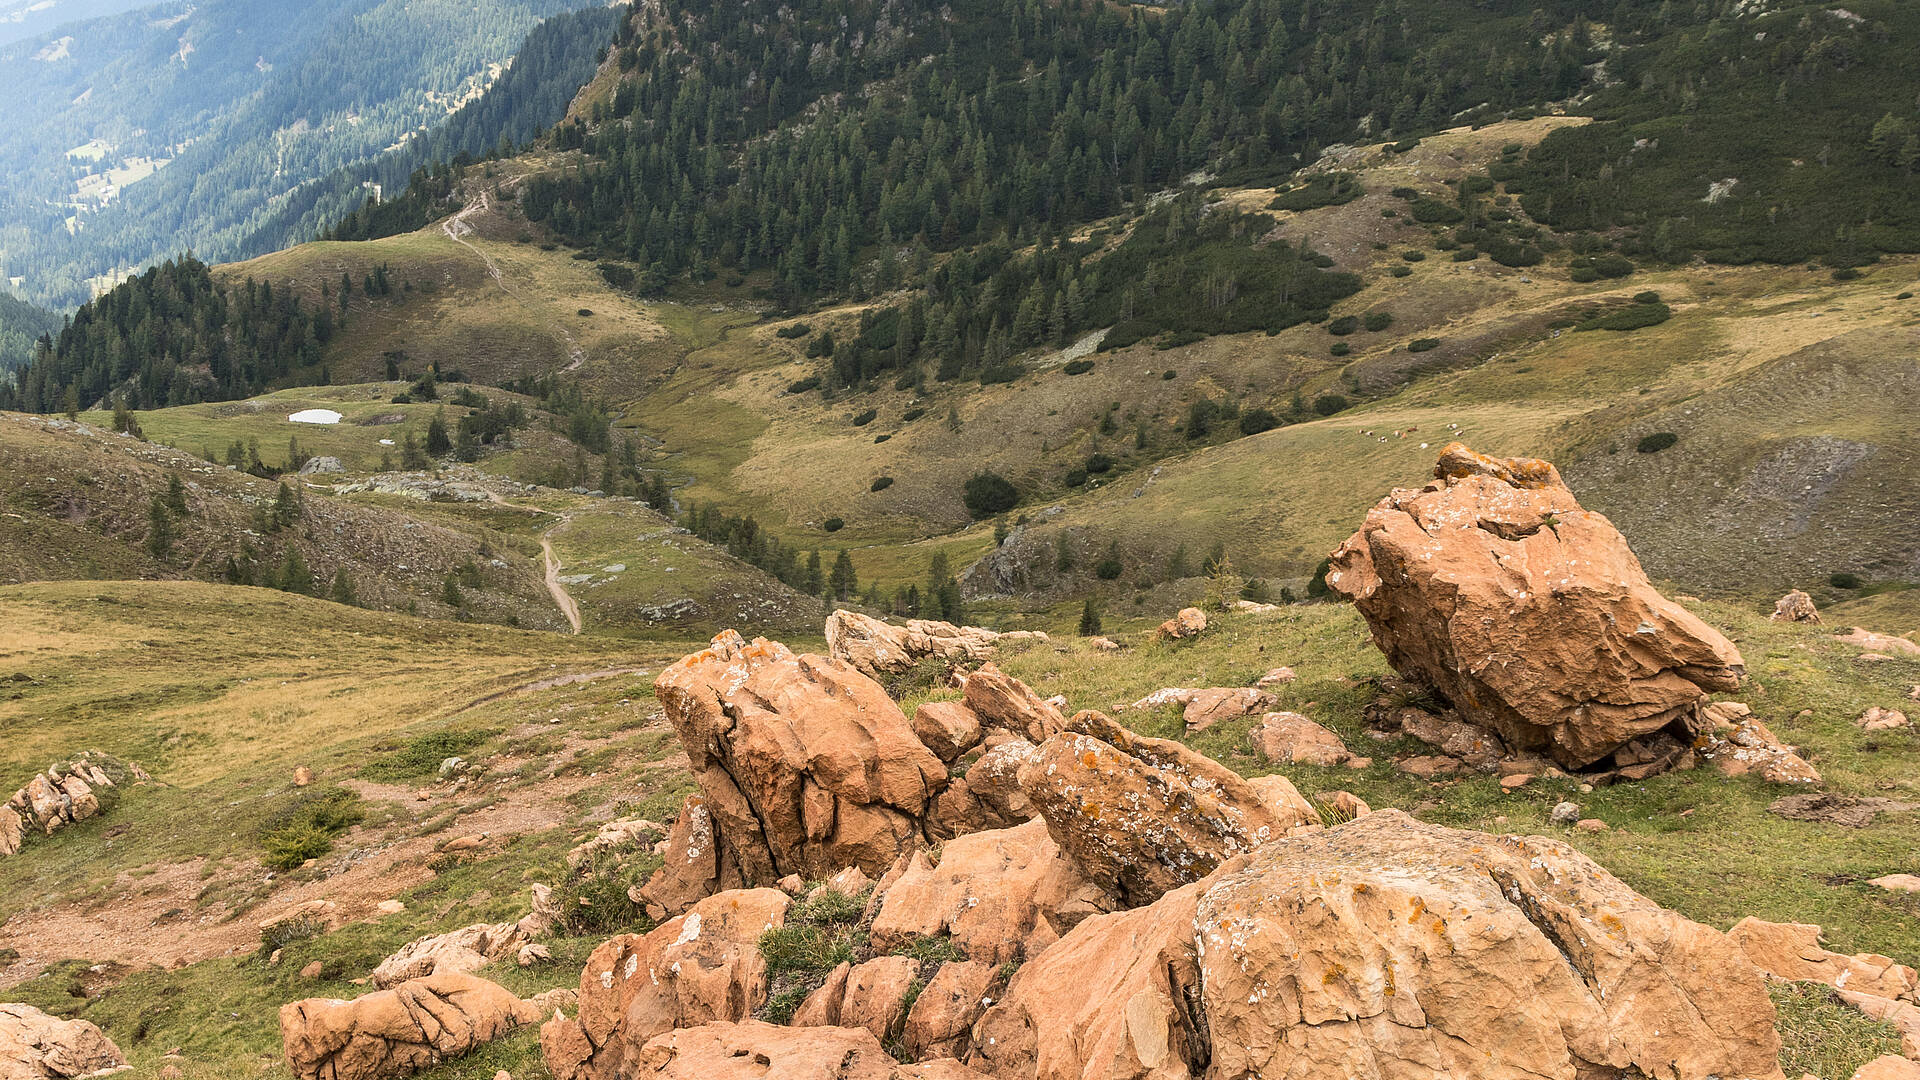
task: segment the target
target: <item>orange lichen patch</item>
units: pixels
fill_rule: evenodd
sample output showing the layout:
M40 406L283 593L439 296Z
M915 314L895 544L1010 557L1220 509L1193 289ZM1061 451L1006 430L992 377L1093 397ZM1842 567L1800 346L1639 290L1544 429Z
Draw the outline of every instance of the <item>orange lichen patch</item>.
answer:
M1425 912L1425 905L1424 900L1417 896L1412 899L1411 906L1411 910L1407 922L1411 924L1418 922L1421 917Z
M1328 966L1324 972L1322 978L1323 984L1329 985L1344 978L1346 974L1346 970L1343 965L1336 963Z
M1373 891L1370 884L1363 882L1356 884L1353 888L1353 893L1356 897L1369 894Z
M1491 476L1517 488L1530 489L1563 486L1560 476L1552 463L1541 459L1527 458L1500 459L1473 451L1462 443L1453 441L1443 449L1436 465L1434 475L1440 479L1457 479L1477 475Z
M1081 811L1083 815L1094 820L1098 820L1102 817L1103 809L1100 803L1096 802L1089 802L1082 804Z
M1099 762L1099 756L1097 752L1092 750L1086 750L1082 756L1082 765L1090 770L1096 768Z

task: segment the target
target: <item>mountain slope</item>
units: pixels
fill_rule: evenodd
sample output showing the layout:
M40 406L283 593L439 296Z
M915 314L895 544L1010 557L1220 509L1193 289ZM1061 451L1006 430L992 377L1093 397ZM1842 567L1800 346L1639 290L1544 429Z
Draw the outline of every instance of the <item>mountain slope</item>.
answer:
M363 200L362 179L398 185L431 154L491 148L503 134L525 138L530 123L499 103L466 118L460 138L428 143L380 170L371 164L442 122L494 82L538 19L578 6L575 0L486 0L478 6L446 0L323 0L289 20L282 5L253 0L215 0L200 6L175 4L78 25L59 42L26 41L0 51L0 62L20 72L16 120L0 138L0 160L9 195L0 204L0 258L29 298L70 306L85 298L87 280L191 249L215 257L245 256L305 238ZM567 63L538 66L542 81L576 87L588 71L566 50ZM558 117L543 87L519 85L515 96L544 102L534 128ZM610 32L610 15L602 12L568 26L581 37ZM69 165L77 161L91 174L75 189Z

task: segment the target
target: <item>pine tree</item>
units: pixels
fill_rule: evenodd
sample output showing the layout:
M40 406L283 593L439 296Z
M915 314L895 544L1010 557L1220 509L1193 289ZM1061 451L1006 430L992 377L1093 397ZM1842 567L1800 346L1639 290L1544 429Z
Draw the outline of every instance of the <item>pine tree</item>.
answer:
M1230 610L1239 599L1244 582L1235 570L1230 558L1222 551L1216 558L1210 558L1211 569L1205 596L1206 606L1220 610Z
M329 598L336 603L352 606L358 606L357 594L353 584L344 567L337 570L333 578L330 590Z
M437 459L445 456L454 448L449 436L442 409L436 413L429 424L425 441L425 450L428 457Z
M1093 597L1088 597L1084 603L1079 622L1079 634L1084 637L1090 637L1098 635L1102 632L1102 622L1101 613Z
M151 499L149 511L149 529L147 539L147 547L150 554L157 559L166 559L170 555L174 541L173 526L173 517L169 510L164 497L156 495Z
M858 588L857 578L851 558L845 549L841 549L837 555L829 575L828 587L830 592L837 600L844 601L856 593Z
M299 520L301 507L299 497L289 485L281 482L270 510L270 523L274 530L285 528Z
M185 516L187 512L186 494L184 485L178 474L170 474L167 491L164 500L167 509L177 516Z
M275 586L283 591L308 595L313 593L315 585L314 577L297 547L290 545L286 548L281 565L277 573Z
M816 550L810 553L807 560L805 574L802 585L803 590L811 595L821 594L825 587L822 562L820 552Z

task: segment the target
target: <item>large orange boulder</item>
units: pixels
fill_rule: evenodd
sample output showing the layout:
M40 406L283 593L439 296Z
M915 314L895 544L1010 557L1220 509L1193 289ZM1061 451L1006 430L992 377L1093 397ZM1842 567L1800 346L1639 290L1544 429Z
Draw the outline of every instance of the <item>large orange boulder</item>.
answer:
M1624 538L1604 516L1582 509L1551 464L1534 459L1491 459L1455 442L1442 451L1434 482L1418 490L1396 489L1370 510L1363 524L1332 556L1327 584L1355 602L1388 660L1402 675L1443 695L1466 720L1498 734L1513 750L1545 752L1568 769L1596 766L1629 742L1670 728L1683 743L1699 732L1699 712L1709 692L1734 690L1744 667L1740 653L1725 637L1653 588Z
M1485 835L1421 823L1399 811L1386 809L1339 827L1273 842L1250 856L1244 869L1223 875L1199 899L1196 922L1213 1076L1368 1076L1386 1080L1455 1076L1508 1080L1624 1074L1703 1080L1708 1077L1777 1078L1779 1044L1763 979L1728 937L1657 906L1563 843L1536 837Z
M1604 1075L1699 1080L1715 1077L1779 1080L1779 1043L1763 978L1729 938L1655 905L1564 844L1536 837L1496 836L1446 829L1388 809L1333 828L1275 840L1142 908L1087 919L1015 975L1004 996L976 1024L967 1063L999 1080L1198 1080L1203 1077L1366 1077L1372 1080L1581 1080Z
M1020 766L1019 783L1033 807L1039 811L1054 842L1076 862L1086 878L1129 908L1153 902L1167 891L1207 876L1221 861L1284 833L1288 826L1245 780L1215 761L1176 742L1138 736L1098 712L1085 711L1072 718L1064 732L1043 742Z
M577 1017L554 1017L541 1026L540 1039L547 1066L557 1080L610 1080L634 1075L629 1065L642 1046L664 1031L716 1021L741 1021L764 1002L768 984L766 964L756 945L765 932L783 926L791 897L776 889L749 889L714 894L645 935L622 934L595 948L580 976Z
M875 680L906 673L923 660L936 659L954 665L976 663L992 655L1003 635L978 627L957 626L943 621L914 619L899 627L861 613L836 609L826 621L825 634L830 658L845 662ZM1045 640L1046 635L1018 631L1017 638Z
M656 679L655 692L689 757L717 843L720 873L752 885L770 885L790 874L818 880L853 865L876 877L923 839L921 822L947 778L946 766L917 738L906 716L877 683L844 662L793 653L782 645L756 638L751 644L730 630L714 638L711 647L670 666Z
M278 1015L285 1053L295 1080L379 1080L414 1073L465 1054L521 1026L539 1021L539 1007L495 984L468 974L448 971L346 1001L319 998L305 999L282 1006Z
M61 1020L26 1004L0 1004L0 1078L7 1080L43 1080L103 1076L129 1068L126 1059L114 1042L89 1020Z

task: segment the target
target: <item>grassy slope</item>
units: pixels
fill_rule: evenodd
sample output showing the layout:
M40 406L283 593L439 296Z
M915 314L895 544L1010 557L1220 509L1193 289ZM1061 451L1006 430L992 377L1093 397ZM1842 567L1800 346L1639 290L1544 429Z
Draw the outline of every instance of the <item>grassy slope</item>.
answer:
M323 591L339 569L346 569L362 605L390 609L413 607L428 615L450 615L440 593L445 575L469 561L480 567L484 585L467 593L473 616L482 620L549 628L564 625L542 581L537 542L482 521L422 520L406 504L373 505L309 494L296 525L255 533L254 510L273 501L279 486L186 454L93 428L76 429L62 421L0 415L0 453L10 465L0 475L0 581L149 578L220 579L228 556L251 544L264 571L278 566L288 546L297 548ZM156 558L148 547L150 500L165 493L172 475L183 481L189 513L173 520L174 542L166 558Z
M346 781L420 736L475 734L469 758L489 761L500 784L466 803L373 802L369 822L341 843L358 849L459 834L572 778L559 821L501 837L473 861L436 860L432 873L392 887L408 912L291 944L278 967L245 953L178 968L86 970L87 954L11 989L9 996L100 1022L149 1070L166 1047L183 1046L188 1077L226 1077L271 1064L279 1049L272 1007L299 996L360 994L350 982L415 933L519 915L527 880L553 880L579 827L612 813L665 814L686 783L641 675L479 700L544 674L638 664L650 669L693 642L610 657L605 642L419 622L271 594L181 584L164 586L31 586L0 590L4 624L22 630L0 640L0 678L24 669L36 678L0 707L0 719L47 717L30 742L9 744L0 769L16 779L50 755L84 742L141 759L165 786L133 789L110 815L41 843L0 866L8 915L59 897L121 903L169 861L211 855L205 911L242 910L273 891L241 873L257 853L257 824L293 794L284 779L293 764L310 764L325 783ZM1571 798L1613 830L1563 835L1653 899L1722 929L1744 915L1822 923L1834 947L1920 960L1920 902L1863 884L1872 875L1915 871L1920 822L1912 813L1882 817L1867 830L1782 820L1764 811L1780 789L1700 771L1581 794L1568 782L1538 782L1511 794L1480 777L1433 784L1399 775L1388 760L1411 744L1371 742L1361 723L1365 678L1386 671L1352 608L1317 604L1264 615L1222 617L1215 631L1190 644L1149 644L1143 619L1110 628L1135 644L1123 654L1094 653L1071 639L1003 653L1003 667L1074 706L1110 709L1163 685L1242 685L1279 662L1301 675L1280 696L1376 758L1369 770L1288 768L1306 793L1342 788L1453 827L1557 833L1546 818L1554 802ZM1748 609L1707 602L1699 611L1738 640L1755 678L1742 694L1783 737L1804 745L1834 791L1920 800L1920 740L1910 734L1864 738L1850 722L1868 704L1896 704L1920 674L1920 662L1861 664L1819 629L1771 624ZM1785 1004L1797 1064L1843 1078L1885 1035L1798 996ZM531 1029L430 1074L443 1080L546 1076ZM510 964L484 972L525 993L571 982L599 933L556 941L557 966L523 971ZM1190 741L1248 775L1270 771L1247 750L1248 721L1232 721ZM1145 733L1180 736L1173 714L1119 714ZM276 722L300 728L300 744L270 736ZM323 962L319 980L294 975L309 959ZM128 671L140 673L140 691L127 698ZM216 817L192 811L215 803L228 809Z
M1025 514L1058 504L1040 538L1063 525L1089 551L1119 542L1133 583L1183 544L1196 554L1223 540L1240 566L1269 579L1300 581L1388 486L1419 481L1453 428L1481 450L1554 455L1587 503L1620 518L1652 569L1702 591L1776 590L1846 568L1885 581L1914 578L1916 533L1894 494L1920 478L1920 451L1885 386L1911 383L1916 304L1891 299L1914 282L1913 261L1892 261L1847 284L1798 268L1691 268L1574 284L1563 262L1522 270L1450 260L1389 192L1402 185L1450 198L1445 181L1478 172L1509 143L1530 143L1576 119L1551 117L1433 135L1408 154L1339 147L1318 168L1359 171L1368 194L1348 205L1280 215L1279 235L1308 242L1369 283L1333 314L1392 313L1392 327L1336 339L1311 324L1278 334L1220 337L1164 352L1144 344L1099 355L1093 372L1068 377L1055 356L1029 357L1032 374L1006 386L928 383L922 392L882 384L857 394L785 393L821 365L756 317L746 286L691 288L674 303L646 303L607 289L588 262L545 247L500 194L468 218L470 251L436 227L368 245L307 245L227 271L319 284L388 260L395 278L432 286L356 306L347 332L329 354L336 373L368 378L391 348L487 379L563 369L576 347L585 358L570 375L621 407L620 425L660 442L651 464L675 477L681 505L710 500L803 548L851 547L862 580L919 581L935 549L961 566L991 549L988 526L969 526L958 493L967 475L991 467L1022 486ZM1189 404L1202 397L1283 411L1292 399L1359 389L1366 404L1347 413L1240 440L1231 425L1197 445L1180 430ZM1672 322L1629 333L1555 333L1549 322L1593 301L1621 301L1646 288L1660 291L1676 308ZM1116 457L1119 466L1086 490L1066 490L1061 478L1095 451ZM1651 430L1676 430L1683 442L1666 456L1638 463L1621 449ZM1788 449L1833 463L1806 479L1766 467L1767 454ZM563 164L563 154L503 162L490 182L509 194L523 172ZM804 315L814 330L855 331L858 305ZM1235 206L1264 208L1272 189L1221 191ZM1441 338L1441 348L1415 355L1404 347L1417 336ZM1680 490L1696 474L1722 480L1719 490ZM1049 596L1092 587L1083 569ZM1773 567L1763 582L1749 572L1756 560ZM879 415L863 427L851 420L869 407Z

